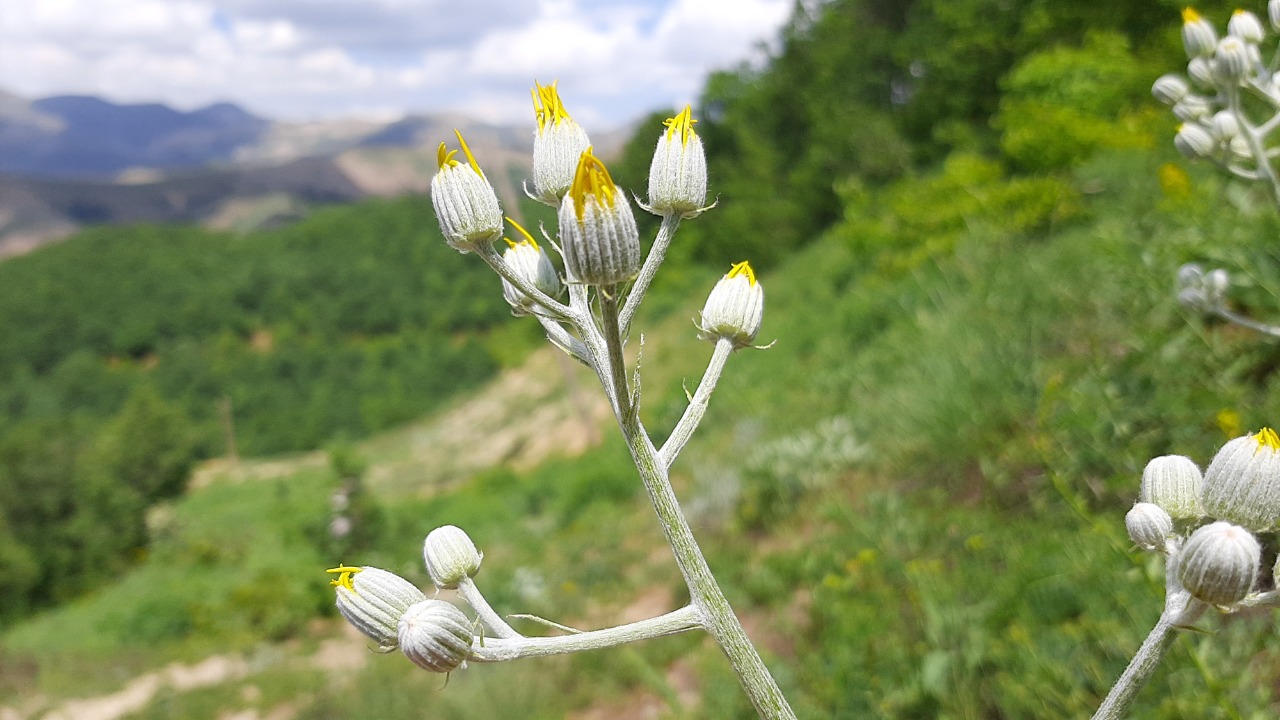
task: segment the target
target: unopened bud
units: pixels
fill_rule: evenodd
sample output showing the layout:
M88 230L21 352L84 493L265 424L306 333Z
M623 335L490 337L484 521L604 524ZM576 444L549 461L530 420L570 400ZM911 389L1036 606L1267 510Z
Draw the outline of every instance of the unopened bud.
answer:
M1280 438L1272 428L1264 428L1257 433L1237 438L1226 443L1215 456L1205 472L1202 499L1203 508L1208 516L1232 522L1253 531L1273 531L1280 516Z
M543 86L535 82L535 87L532 91L537 127L535 134L532 167L533 197L556 208L572 184L580 157L591 145L586 132L568 113L560 97L555 82L548 86Z
M463 612L448 602L432 599L425 599L410 607L400 618L398 636L400 649L412 662L430 672L447 673L465 664L473 642L471 622Z
M1182 13L1183 20L1182 35L1185 50L1189 58L1209 56L1213 53L1217 43L1217 35L1211 24L1191 8L1185 8Z
M1212 66L1215 76L1223 82L1229 84L1237 82L1247 74L1251 65L1250 54L1245 43L1239 37L1229 36L1224 38L1219 42L1213 55Z
M702 211L706 202L707 174L705 155L702 142L695 131L690 107L686 106L682 112L664 122L666 130L658 140L649 175L649 209L657 214L664 215L675 214L684 217L694 217Z
M440 588L453 589L464 579L475 575L480 569L482 555L467 534L457 526L447 525L432 530L424 541L424 559L427 571L434 584Z
M1142 504L1154 504L1174 518L1183 519L1195 519L1203 516L1200 497L1203 483L1201 471L1193 461L1184 456L1171 455L1153 458L1144 468L1139 497Z
M1173 528L1171 517L1163 508L1148 502L1138 502L1126 515L1125 520L1126 528L1130 537L1137 546L1149 551L1163 550Z
M1280 0L1269 0L1268 5L1268 13L1269 21L1273 30L1280 31Z
M712 290L701 313L700 338L712 340L731 339L736 347L745 347L753 342L761 326L764 300L763 288L757 281L749 263L745 261L734 265Z
M358 630L378 643L379 649L385 651L396 648L399 624L402 616L412 605L425 599L425 595L410 582L390 572L372 567L354 567L340 566L326 572L338 575L337 579L331 581L336 593L336 605L340 613Z
M1172 112L1178 119L1184 122L1189 122L1208 118L1212 112L1212 106L1206 98L1195 94L1188 94L1172 106Z
M1228 33L1240 39L1246 43L1253 44L1260 43L1264 37L1264 29L1258 17L1251 12L1237 8L1233 13L1228 23Z
M1197 159L1209 156L1215 151L1216 144L1208 131L1198 124L1185 123L1180 125L1174 139L1174 143L1179 152L1189 159Z
M1202 88L1208 89L1214 86L1214 79L1211 66L1207 58L1201 57L1195 57L1190 60L1188 64L1188 75L1190 79Z
M445 143L439 145L437 156L439 168L431 183L432 201L442 233L450 246L464 253L473 251L479 244L492 242L501 237L503 216L494 190L484 175L459 132L455 132L468 163L464 164L454 158L457 151L449 151Z
M523 237L519 242L506 241L509 247L504 253L503 258L508 267L519 277L548 296L553 298L560 294L562 287L559 277L547 254L524 228L508 217L507 221L516 228ZM504 278L502 282L504 297L517 314L529 313L536 306L532 299Z
M1240 134L1240 126L1235 113L1229 110L1223 110L1214 114L1210 120L1209 130L1212 136L1219 141L1228 141L1236 137Z
M633 279L639 270L640 252L638 229L625 193L615 185L603 163L596 158L589 148L581 154L572 186L561 203L558 215L565 265L569 281L597 286L607 286Z
M1207 297L1214 305L1221 305L1225 303L1226 295L1230 285L1230 280L1228 272L1225 269L1217 268L1206 274L1204 281L1204 289Z
M1197 529L1186 542L1179 556L1178 578L1183 586L1193 597L1212 605L1229 606L1245 598L1254 586L1260 563L1260 545L1254 536L1246 529L1227 522L1216 522Z
M1158 78L1153 85L1152 94L1161 103L1172 106L1180 100L1190 91L1186 82L1181 76L1174 74L1167 74Z

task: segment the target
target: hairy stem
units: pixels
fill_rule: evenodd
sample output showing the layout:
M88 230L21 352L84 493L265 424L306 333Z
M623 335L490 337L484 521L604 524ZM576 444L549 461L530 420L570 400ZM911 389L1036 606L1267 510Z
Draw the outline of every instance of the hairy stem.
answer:
M457 591L472 608L487 628L500 638L515 638L520 636L489 604L471 578L467 577L462 579L459 583Z
M709 403L710 396L714 390L729 356L734 348L733 341L725 338L718 338L713 355L695 393L685 411L658 454L663 466L669 468L692 435L705 413Z
M523 637L486 639L483 644L477 642L473 644L467 659L472 662L499 662L516 659L567 653L611 647L631 642L675 634L703 627L696 607L686 606L664 615L616 627L552 637Z
M626 374L619 323L618 309L616 293L619 286L615 285L610 287L598 289L601 311L602 330L607 348L609 369L615 396L616 406L620 421L632 415L631 400L626 379Z
M620 333L624 338L629 331L631 323L638 308L645 295L652 280L665 257L666 252L681 220L679 214L669 214L664 216L658 233L641 269L628 294L620 315Z

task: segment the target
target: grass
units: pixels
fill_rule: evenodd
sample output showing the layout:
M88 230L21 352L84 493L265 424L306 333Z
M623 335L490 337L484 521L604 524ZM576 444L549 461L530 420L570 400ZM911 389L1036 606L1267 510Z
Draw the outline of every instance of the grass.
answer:
M1121 522L1147 458L1174 451L1204 463L1227 435L1280 417L1273 376L1280 359L1274 341L1189 317L1172 302L1172 273L1183 261L1198 260L1252 269L1234 295L1249 309L1280 309L1280 264L1255 238L1274 237L1278 221L1271 214L1230 210L1230 192L1206 175L1190 176L1204 202L1158 193L1151 158L1114 155L1079 171L1076 185L1093 188L1076 223L1035 236L972 225L949 253L906 264L866 262L833 230L764 279L768 308L761 338L777 346L734 356L700 432L677 464L675 478L712 564L802 717L967 718L1076 718L1090 714L1158 615L1162 591L1159 564L1131 550ZM671 609L684 595L622 445L603 422L606 440L574 458L548 453L525 465L486 451L486 443L527 422L536 405L472 425L471 444L433 446L431 431L397 430L361 444L381 518L378 533L358 557L326 558L327 497L338 481L324 468L303 468L287 479L212 483L173 505L151 556L109 589L18 626L0 638L0 664L25 670L0 684L0 701L41 692L47 700L112 690L126 678L168 662L230 652L259 658L271 647L285 659L261 663L254 675L185 693L164 692L136 717L216 717L223 711L288 707L293 717L441 717L552 718L594 706L619 714L651 702L674 718L752 716L717 649L694 634L620 650L470 669L443 683L397 658L371 656L342 671L295 661L338 636L321 570L339 560L388 566L422 583L418 543L429 529L446 522L467 528L486 555L479 582L496 606L583 625L606 624L641 597ZM1135 718L1264 718L1280 710L1271 690L1280 674L1274 617L1202 620L1206 634L1185 633L1140 700ZM710 347L695 341L688 320L702 304L693 271L683 271L644 332L644 419L661 435L683 408L682 384L695 385ZM450 473L431 473L431 447L448 447ZM413 478L425 478L431 492L414 492Z

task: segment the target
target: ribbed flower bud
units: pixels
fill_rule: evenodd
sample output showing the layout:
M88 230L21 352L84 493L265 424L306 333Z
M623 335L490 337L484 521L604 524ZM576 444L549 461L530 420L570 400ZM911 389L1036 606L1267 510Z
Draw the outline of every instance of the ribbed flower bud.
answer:
M1221 81L1229 84L1237 82L1247 74L1251 65L1250 54L1245 43L1239 37L1229 36L1224 38L1219 42L1213 55L1212 66L1215 76Z
M1217 268L1206 274L1204 280L1204 291L1210 302L1216 305L1221 305L1225 303L1226 298L1226 294L1230 286L1230 278L1228 273L1225 269Z
M1204 475L1202 505L1207 515L1235 523L1253 531L1266 531L1274 529L1280 516L1280 438L1272 428L1264 428L1257 433L1237 438L1226 443L1214 457Z
M455 589L463 579L474 576L480 569L482 555L467 534L457 526L447 525L432 530L427 536L424 543L424 559L427 571L436 586L447 589Z
M1188 7L1182 11L1183 22L1182 36L1188 58L1205 57L1212 55L1217 44L1217 35L1212 25L1194 10Z
M1189 122L1208 118L1212 112L1212 106L1206 98L1195 94L1188 94L1172 106L1173 115L1183 122Z
M1181 552L1179 560L1178 577L1184 588L1200 601L1219 606L1228 606L1245 598L1254 585L1260 564L1260 545L1254 536L1244 528L1225 522L1216 522L1197 529L1188 539Z
M450 246L464 253L473 251L478 244L496 241L501 236L503 227L501 210L494 190L483 174L460 133L454 130L467 160L465 165L454 158L457 152L448 150L444 142L439 145L437 156L439 168L431 183L432 201L443 235Z
M504 253L504 261L515 274L548 296L557 297L563 288L556 271L547 254L524 228L510 218L506 218L508 222L517 229L522 236L521 241L515 242L505 239L509 247ZM502 282L504 297L517 314L526 314L536 307L532 300L504 278Z
M638 229L625 193L616 187L603 163L587 148L580 157L572 185L560 205L558 217L566 271L570 282L599 286L611 285L633 279L639 270L640 250Z
M1250 44L1256 44L1262 41L1265 33L1262 24L1257 16L1251 12L1237 8L1233 13L1228 23L1228 33Z
M1195 57L1188 62L1188 75L1196 84L1205 89L1212 88L1214 84L1214 79L1211 66L1207 58L1201 57Z
M1280 31L1280 0L1269 0L1268 5L1268 14L1270 24L1273 30Z
M1152 94L1157 100L1166 105L1172 106L1180 100L1190 91L1186 82L1181 76L1174 74L1167 74L1158 78L1152 86Z
M1126 528L1130 537L1137 546L1150 551L1163 550L1173 528L1172 519L1166 511L1157 505L1147 502L1138 502L1126 515L1125 520Z
M711 292L702 311L699 326L701 338L715 341L722 338L731 340L736 347L746 347L754 341L762 322L764 295L762 286L758 283L747 261L733 265L728 273L719 280Z
M535 88L531 91L537 124L534 141L532 168L533 198L557 208L561 199L572 185L581 155L590 147L589 137L582 127L571 118L564 106L554 82L549 86L543 86L535 82Z
M1174 139L1174 143L1179 152L1189 159L1196 159L1206 157L1212 154L1216 148L1216 144L1209 132L1199 125L1191 123L1183 123L1179 127Z
M1240 129L1239 122L1235 114L1229 110L1223 110L1214 114L1210 120L1209 127L1210 134L1218 141L1228 141L1240 134Z
M1170 455L1153 458L1144 468L1139 496L1141 504L1149 503L1157 505L1175 519L1194 519L1204 516L1200 498L1203 484L1201 471L1193 461L1184 456Z
M411 606L400 618L398 639L401 651L415 664L430 672L448 673L464 664L473 642L471 622L463 612L448 602L432 599L425 599Z
M341 566L326 571L338 575L337 579L331 581L336 593L336 605L340 613L358 630L378 643L379 649L385 651L396 648L400 617L413 605L425 599L425 595L410 582L390 572L372 567L354 567Z
M707 168L702 142L693 128L695 121L691 115L691 108L687 105L682 112L664 122L666 129L657 143L649 174L649 210L660 215L679 215L686 218L696 216L704 209L707 187Z

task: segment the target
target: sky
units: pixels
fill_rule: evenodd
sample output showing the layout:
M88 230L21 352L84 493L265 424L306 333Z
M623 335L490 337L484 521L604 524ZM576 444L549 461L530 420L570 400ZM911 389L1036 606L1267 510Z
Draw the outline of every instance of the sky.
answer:
M0 88L31 99L59 94L92 94L117 102L161 102L186 110L226 100L274 120L301 121L351 117L391 119L410 113L456 111L493 123L525 122L530 117L532 81L557 82L569 112L583 124L614 128L653 110L677 107L695 100L708 72L762 59L761 42L774 46L794 0L313 0L0 0Z

